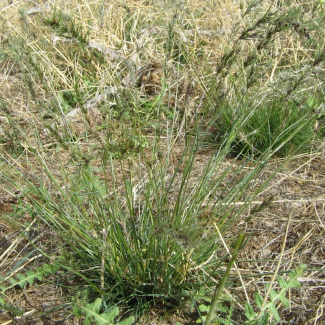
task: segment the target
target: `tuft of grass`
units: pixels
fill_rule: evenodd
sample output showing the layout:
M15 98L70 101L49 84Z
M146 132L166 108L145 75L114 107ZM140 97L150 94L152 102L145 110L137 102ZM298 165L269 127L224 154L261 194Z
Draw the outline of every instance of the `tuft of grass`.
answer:
M315 135L315 129L316 115L311 110L309 106L303 107L294 101L287 101L275 100L270 103L262 103L260 107L251 109L245 105L234 112L229 106L228 109L223 111L222 120L218 126L221 132L227 132L240 121L242 122L240 131L235 139L233 148L234 152L252 155L260 155L270 150L274 150L277 156L288 156L303 152L310 152Z
M218 257L218 245L217 236L213 228L214 221L224 234L240 217L243 210L264 187L269 180L260 185L251 187L261 170L262 165L257 164L248 175L242 175L241 170L248 161L222 169L230 149L227 137L221 149L217 151L200 176L193 181L191 175L197 154L197 144L186 148L175 170L170 170L168 157L154 166L140 169L134 175L131 167L123 166L123 179L122 183L116 178L117 170L112 155L103 158L101 167L95 169L86 164L74 175L61 173L62 180L58 182L48 165L46 157L35 152L40 165L48 180L39 180L40 184L36 186L19 173L10 162L2 156L3 163L7 172L1 177L9 187L19 188L31 204L29 213L46 223L66 242L64 258L60 263L65 265L68 270L77 274L83 273L89 284L85 287L90 292L99 294L109 303L135 303L138 309L148 301L152 303L189 298L188 293L197 291L202 284L210 282L209 278L197 280L202 277L201 270L210 277L219 278L221 274L219 268L225 259ZM232 202L246 196L244 207L236 210ZM210 216L207 221L200 217L203 211ZM13 175L14 170L18 178L6 177L4 175ZM229 179L230 169L235 176ZM96 177L99 172L104 178Z

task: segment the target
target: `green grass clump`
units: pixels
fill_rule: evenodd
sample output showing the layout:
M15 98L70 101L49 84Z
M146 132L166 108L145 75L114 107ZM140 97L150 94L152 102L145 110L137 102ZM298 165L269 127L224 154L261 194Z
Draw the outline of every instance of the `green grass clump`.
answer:
M46 157L38 156L39 162L48 179L47 186L42 180L40 186L36 186L18 173L16 180L7 177L3 179L8 185L21 188L18 183L24 182L24 193L31 203L29 212L50 226L66 243L60 263L77 275L82 274L88 285L82 287L90 293L102 295L108 303L122 303L134 304L141 309L145 305L159 301L180 300L189 297L189 293L197 291L202 284L211 282L208 277L205 281L199 271L202 267L212 277L220 278L219 268L224 259L217 256L219 248L217 233L212 229L215 222L224 234L236 219L240 218L241 212L265 185L252 187L249 182L253 182L261 170L259 164L247 175L241 175L242 163L237 166L233 164L224 170L222 168L229 151L229 142L226 138L223 149L218 150L199 178L194 180L191 176L197 149L186 149L175 171L171 172L168 167L168 161L160 162L155 167L141 168L137 175L124 172L123 181L116 179L117 169L112 157L102 161L102 168L94 169L86 165L74 175L61 174L64 189L56 180L46 162ZM249 192L250 196L241 209L235 209L231 202L239 199ZM13 175L14 167L2 155L3 163L7 164L7 174ZM228 178L230 169L237 176L236 180ZM209 214L209 220L204 220L201 213ZM96 176L98 172L106 176L102 180Z
M223 110L222 119L218 127L224 132L229 131L236 124L241 123L241 128L236 137L233 148L234 152L240 152L244 154L255 155L260 155L270 150L274 150L278 156L288 156L303 152L308 152L311 148L315 134L315 129L316 115L311 111L310 107L303 107L292 100L288 101L275 100L270 103L263 103L256 109L245 106L235 111L230 108Z

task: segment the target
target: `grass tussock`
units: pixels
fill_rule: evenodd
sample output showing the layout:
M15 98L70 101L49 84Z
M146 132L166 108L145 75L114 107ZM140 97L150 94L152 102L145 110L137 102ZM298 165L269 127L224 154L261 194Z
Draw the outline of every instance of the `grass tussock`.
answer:
M9 318L21 317L29 311L14 312L14 299L9 294L19 286L24 290L47 276L68 289L68 303L61 305L68 320L72 313L87 324L131 324L155 308L172 313L171 307L183 312L182 324L190 320L208 324L271 324L272 320L281 321L290 305L286 293L291 288L296 288L309 260L293 263L295 249L290 261L285 252L291 218L290 213L279 253L269 259L274 265L264 272L273 276L261 287L257 280L266 277L263 272L252 274L246 264L261 265L263 256L253 258L248 262L244 255L251 252L255 226L273 201L282 204L282 199L276 199L280 185L322 154L324 118L324 9L320 0L302 4L280 1L207 1L203 3L192 0L178 3L171 1L136 1L116 2L62 1L39 3L10 3L0 8L0 17L5 21L0 32L0 72L2 76L0 103L0 178L4 195L1 221L18 232L17 246L24 239L30 249L19 263L29 265L29 257L38 252L46 258L42 266L17 274L17 264L5 262L13 256L14 244L0 254L5 271L1 276L0 307ZM51 232L54 241L45 243L30 236L30 228ZM292 172L288 170L295 155L301 163ZM254 278L254 289L247 289L245 276ZM122 307L124 320L115 319L119 311ZM37 318L49 311L39 310ZM287 171L290 177L281 178ZM6 212L7 200L11 208Z

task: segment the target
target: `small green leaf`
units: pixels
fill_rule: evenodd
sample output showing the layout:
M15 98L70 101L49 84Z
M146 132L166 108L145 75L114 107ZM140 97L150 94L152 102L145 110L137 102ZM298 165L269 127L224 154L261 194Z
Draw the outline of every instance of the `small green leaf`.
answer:
M248 320L251 320L255 318L253 317L255 317L257 313L254 312L253 308L250 304L246 302L245 307L245 314Z
M84 300L77 302L73 310L74 315L80 317L82 314L85 315L85 322L84 320L85 325L90 325L94 324L99 325L129 325L133 324L135 320L134 317L130 317L118 323L114 323L114 319L119 313L118 307L111 308L108 312L104 313L99 313L102 306L102 298L97 298L94 302L89 304L83 305Z
M270 303L268 307L270 312L277 321L280 322L281 320L279 314L275 305L275 304L272 303L271 305Z
M3 291L5 291L17 285L21 287L22 289L28 282L31 286L33 284L35 279L42 281L43 277L43 276L47 276L56 272L59 268L59 266L55 265L44 264L42 267L38 267L35 271L27 271L25 275L21 273L15 276L19 279L18 280L13 277L9 278L10 284L12 285L4 289Z
M196 321L196 323L201 324L202 323L201 319L203 320L203 322L204 324L207 316L200 316L202 317Z
M263 298L259 293L255 293L255 301L258 307L261 308L263 302Z
M267 313L261 317L258 324L261 325L272 325L270 324L269 323L269 313Z
M289 288L297 288L301 286L298 280L298 277L302 276L306 267L306 265L301 265L301 266L297 268L291 272L289 274L290 281L289 282Z
M135 322L135 318L131 316L131 317L128 318L118 323L118 325L131 325Z
M278 275L277 278L278 283L281 288L286 288L287 284L287 280L286 282L285 280L282 276Z
M281 294L279 294L274 290L272 289L270 292L270 296L272 301L274 301L278 299L280 300L285 307L289 307L290 306L290 302L285 296L285 291L281 292Z
M207 306L203 304L199 305L199 307L200 312L203 312L201 313L205 312L209 312L210 308L210 306Z

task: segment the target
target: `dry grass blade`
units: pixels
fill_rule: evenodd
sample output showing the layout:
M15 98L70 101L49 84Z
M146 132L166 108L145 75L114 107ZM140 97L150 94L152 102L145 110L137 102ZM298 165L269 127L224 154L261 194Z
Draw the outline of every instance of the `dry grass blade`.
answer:
M282 260L284 253L287 241L288 233L291 220L291 213L288 217L288 219L286 227L283 241L280 254L278 258L277 265L274 272L270 282L266 293L260 309L260 314L263 311L268 299L274 283L278 274L279 270L281 266ZM258 317L259 318L262 316Z

